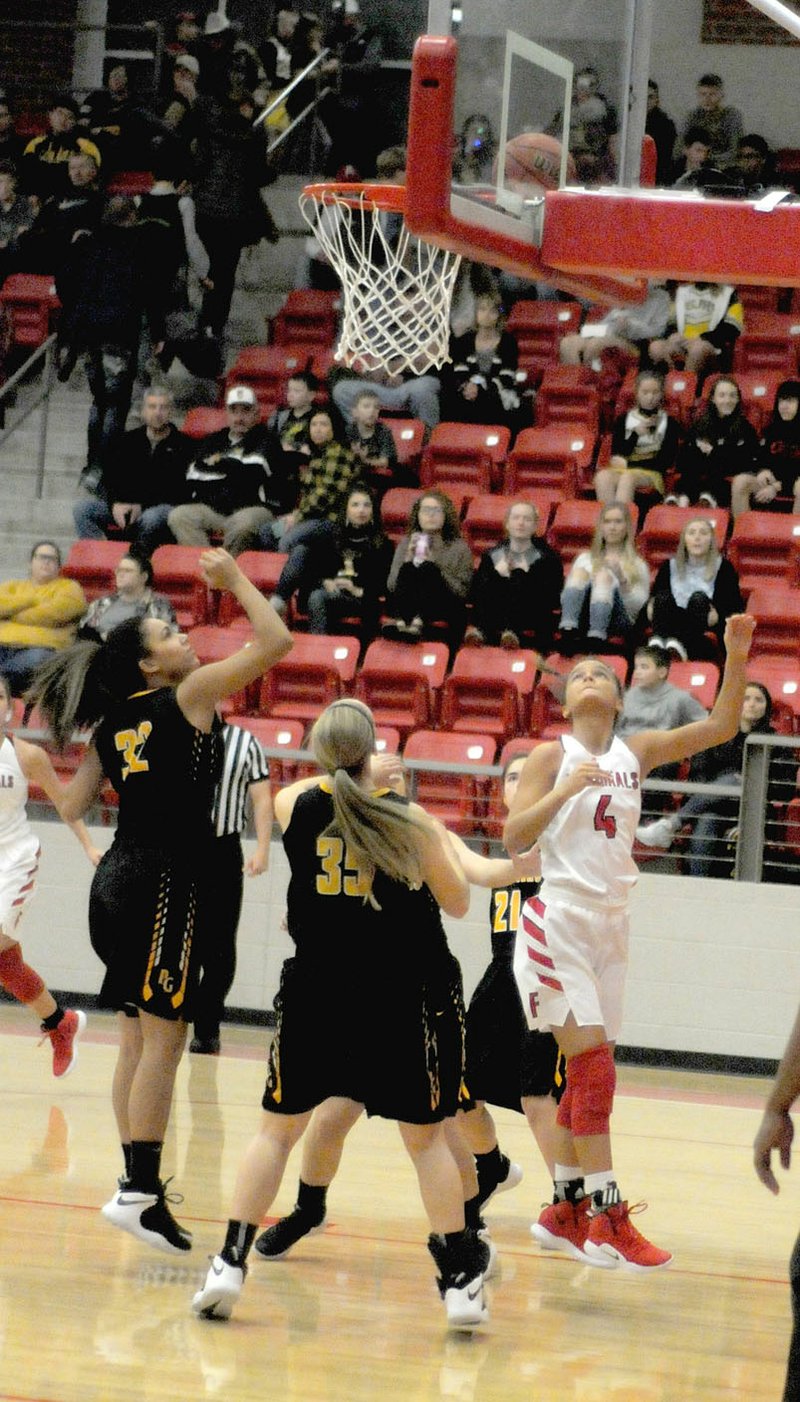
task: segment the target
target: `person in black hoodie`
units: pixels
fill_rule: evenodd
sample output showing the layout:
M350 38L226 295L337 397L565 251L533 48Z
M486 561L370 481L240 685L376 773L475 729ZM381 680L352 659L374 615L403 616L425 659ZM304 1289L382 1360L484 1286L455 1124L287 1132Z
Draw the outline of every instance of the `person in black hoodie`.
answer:
M714 385L709 401L688 433L678 458L678 477L672 494L665 498L665 503L686 506L691 504L726 507L731 503L731 480L740 474L752 471L758 455L758 438L755 430L743 412L740 390L735 379L722 375Z
M273 473L269 460L269 434L260 417L260 407L251 386L237 385L229 389L225 403L230 426L203 439L187 472L186 503L171 510L168 517L169 528L178 543L207 547L213 534L222 534L224 548L234 556L249 548L258 548L258 529L268 524L287 507L294 485Z
M651 643L677 655L682 661L708 656L707 632L713 631L721 648L727 617L742 610L743 604L736 571L729 561L719 554L712 522L702 516L689 522L683 527L675 555L659 565L647 607L647 615L654 627Z
M157 281L150 276L152 261L146 229L138 226L136 204L127 196L114 196L108 201L98 233L74 243L57 276L56 287L62 304L59 378L67 379L79 355L85 355L87 376L93 400L88 424L88 457L85 480L98 479L125 428L133 390L143 320L146 314L155 351L162 349L164 333L163 306Z
M795 513L800 513L800 380L790 379L782 382L777 388L772 415L763 433L754 470L738 474L731 484L731 502L734 519L746 510L764 508L786 509L786 504L778 498L788 499L788 509Z
M706 794L694 794L675 812L637 829L637 839L647 847L668 850L678 832L690 821L694 824L689 841L688 872L694 876L728 875L728 868L721 872L719 863L729 855L722 845L723 834L737 822L739 800ZM744 763L744 750L748 735L759 733L775 733L771 724L772 699L766 687L757 682L749 682L745 690L739 732L729 741L697 754L691 763L690 778L698 783L735 785L740 782Z
M299 589L308 591L307 605L310 633L335 633L341 617L361 616L364 638L371 637L377 630L381 598L384 593L393 552L391 544L383 534L369 487L357 482L350 489L333 533L296 547L287 563L287 571L294 561Z
M485 642L513 649L521 646L521 636L533 632L535 649L545 653L551 650L555 623L564 581L562 560L538 532L540 525L537 509L531 502L517 501L511 504L506 514L504 539L483 554L473 579L471 591L474 621L466 630L465 643L477 647Z

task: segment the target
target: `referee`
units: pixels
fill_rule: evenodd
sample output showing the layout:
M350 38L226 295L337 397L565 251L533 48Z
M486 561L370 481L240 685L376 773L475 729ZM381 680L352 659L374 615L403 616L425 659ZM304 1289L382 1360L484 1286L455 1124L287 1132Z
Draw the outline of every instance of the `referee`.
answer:
M194 1033L189 1050L193 1053L216 1055L220 1052L220 1025L226 997L233 983L236 964L236 938L243 896L243 875L256 876L267 870L273 821L273 811L268 762L261 745L249 731L241 727L225 724L221 732L223 750L222 773L215 795L212 817L216 837L213 877L205 895L211 906L207 927L214 944L204 949L201 979L195 1006ZM257 846L252 856L244 864L241 842L248 792L251 801Z

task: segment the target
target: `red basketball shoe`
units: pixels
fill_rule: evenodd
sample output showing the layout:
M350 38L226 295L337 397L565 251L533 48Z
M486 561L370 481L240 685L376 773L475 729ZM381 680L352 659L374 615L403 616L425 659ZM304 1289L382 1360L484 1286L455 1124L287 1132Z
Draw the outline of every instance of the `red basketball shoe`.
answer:
M665 1267L672 1259L672 1254L653 1245L631 1224L630 1215L645 1210L648 1204L640 1203L629 1209L627 1202L621 1202L602 1211L589 1219L587 1236L585 1244L585 1258L593 1265L615 1266L621 1264L630 1270L642 1272Z

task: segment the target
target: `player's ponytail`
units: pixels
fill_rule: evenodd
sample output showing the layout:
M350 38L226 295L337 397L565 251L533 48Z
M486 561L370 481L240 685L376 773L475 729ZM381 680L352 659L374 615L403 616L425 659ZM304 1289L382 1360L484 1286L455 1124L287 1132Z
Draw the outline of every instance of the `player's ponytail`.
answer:
M36 706L45 720L58 746L62 748L68 743L75 729L91 729L100 721L111 707L141 687L144 681L139 663L148 653L140 618L133 618L124 622L111 631L104 642L81 641L62 651L38 668L26 696L26 701Z
M312 729L311 744L319 766L331 777L334 814L332 829L341 835L353 858L362 869L372 874L378 868L391 878L416 886L422 883L420 835L428 828L403 805L366 792L357 781L375 750L374 720L368 708L358 701L347 699L332 704L320 716Z

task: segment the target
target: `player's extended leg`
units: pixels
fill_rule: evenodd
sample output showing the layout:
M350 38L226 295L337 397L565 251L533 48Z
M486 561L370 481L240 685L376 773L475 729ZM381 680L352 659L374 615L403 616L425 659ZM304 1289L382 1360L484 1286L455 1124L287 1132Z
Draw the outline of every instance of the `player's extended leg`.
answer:
M53 1052L53 1072L56 1077L63 1077L71 1071L77 1060L77 1041L86 1025L86 1018L84 1012L61 1008L49 991L39 974L24 962L20 943L0 929L0 985L15 999L32 1010L39 1020L43 1034L50 1040Z
M303 1236L321 1231L325 1223L327 1190L339 1167L346 1137L363 1112L363 1105L344 1097L331 1097L316 1107L304 1137L297 1200L292 1212L263 1231L255 1243L255 1250L263 1259L280 1260Z
M564 1027L551 1028L567 1060L567 1089L557 1110L557 1126L564 1132L557 1144L557 1152L565 1156L556 1163L554 1180L556 1200L551 1208L545 1209L532 1231L544 1247L564 1244L569 1253L598 1266L612 1267L621 1263L635 1270L649 1270L666 1265L672 1256L648 1242L631 1224L627 1203L622 1201L613 1170L610 1125L616 1079L612 1045L607 1040L603 1026L579 1026L571 1015Z
M470 1331L489 1317L484 1298L483 1278L491 1254L474 1229L466 1228L461 1175L448 1143L447 1133L443 1124L412 1124L401 1122L398 1127L404 1144L416 1171L422 1199L431 1228L428 1246L439 1272L438 1286L445 1304L449 1326Z
M294 1115L282 1115L264 1110L259 1130L249 1146L239 1168L225 1241L218 1255L213 1257L203 1288L194 1295L192 1307L195 1313L205 1319L228 1319L241 1291L247 1268L247 1258L260 1222L270 1206L280 1186L289 1154L308 1125L312 1111Z
M181 1020L174 1021L155 1017L140 1010L138 1020L141 1039L141 1051L134 1065L136 1035L122 1030L125 1041L125 1064L120 1073L119 1100L121 1105L125 1077L132 1069L127 1102L127 1127L130 1134L129 1177L102 1210L106 1219L150 1245L171 1253L191 1250L191 1234L176 1222L169 1208L161 1175L161 1154L172 1101L175 1078L186 1037L186 1024ZM125 1123L123 1110L121 1134Z

